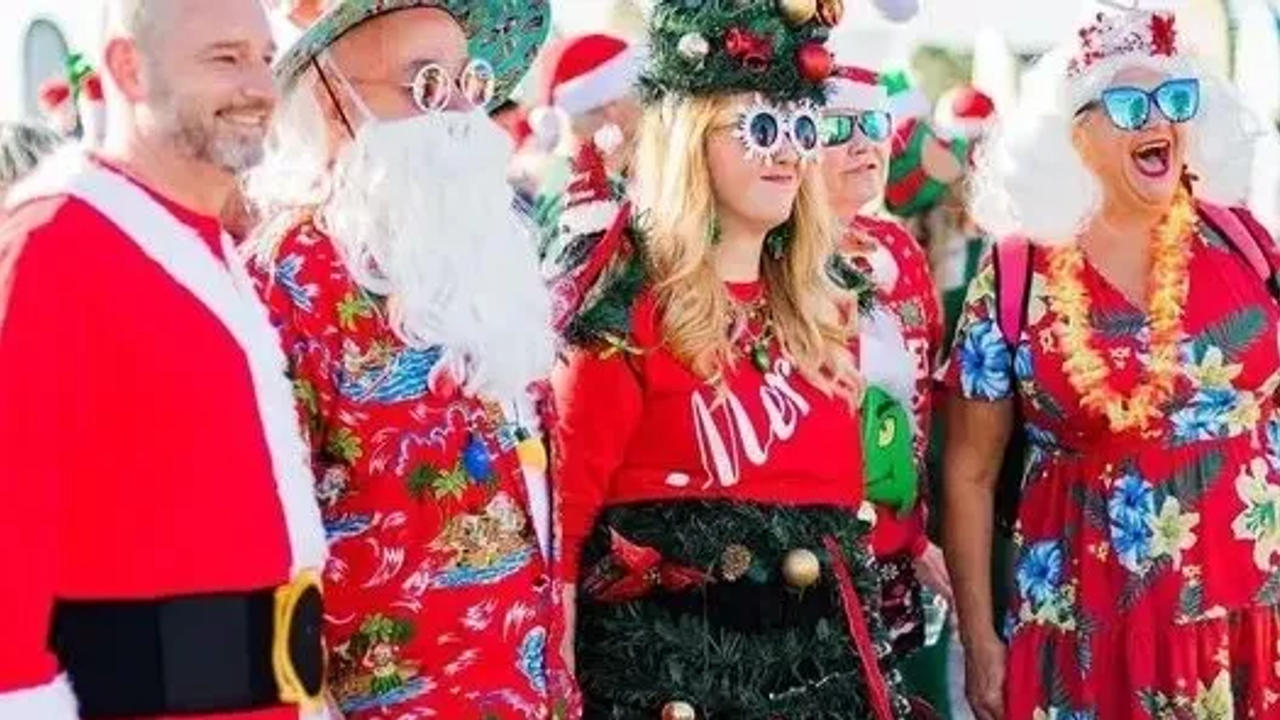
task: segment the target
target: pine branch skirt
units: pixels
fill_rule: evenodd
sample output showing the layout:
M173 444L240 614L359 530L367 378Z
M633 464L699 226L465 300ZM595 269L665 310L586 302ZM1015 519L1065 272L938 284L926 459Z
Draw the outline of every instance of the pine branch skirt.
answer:
M653 720L661 717L664 705L679 700L695 707L699 720L813 720L874 717L867 691L865 670L854 649L824 538L835 539L848 565L883 667L890 647L879 610L879 583L865 539L870 528L848 509L823 506L789 507L730 501L666 501L613 506L604 510L583 552L578 604L577 669L589 720ZM598 599L609 592L604 578L619 576L614 534L653 557L656 550L671 575L702 573L709 581L681 590L663 589L657 568L648 573L654 587L641 597L624 601ZM807 549L820 559L821 577L803 591L788 585L781 572L788 552ZM886 672L895 717L911 714L896 669Z

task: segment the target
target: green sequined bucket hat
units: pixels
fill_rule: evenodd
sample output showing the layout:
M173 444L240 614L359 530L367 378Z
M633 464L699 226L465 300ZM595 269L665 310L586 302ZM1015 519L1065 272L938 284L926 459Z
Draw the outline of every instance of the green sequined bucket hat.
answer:
M550 11L548 0L343 0L309 27L304 33L277 61L274 72L278 84L285 90L291 88L312 61L347 32L366 21L387 13L414 8L437 8L448 12L459 22L468 38L471 57L485 60L493 67L495 75L495 91L487 109L492 109L507 99L531 67L550 30Z

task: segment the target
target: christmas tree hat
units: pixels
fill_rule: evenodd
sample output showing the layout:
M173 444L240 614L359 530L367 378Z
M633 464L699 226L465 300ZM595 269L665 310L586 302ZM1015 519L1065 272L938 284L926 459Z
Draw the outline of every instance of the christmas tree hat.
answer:
M830 31L843 16L843 0L656 0L649 27L650 60L639 81L643 100L652 104L672 96L701 96L753 91L774 102L792 102L806 99L820 104L824 98L824 84L832 70L835 61L824 45Z

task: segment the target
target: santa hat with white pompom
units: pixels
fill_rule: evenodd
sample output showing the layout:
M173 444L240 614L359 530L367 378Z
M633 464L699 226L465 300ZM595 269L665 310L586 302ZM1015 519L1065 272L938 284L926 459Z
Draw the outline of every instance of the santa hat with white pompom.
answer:
M550 66L544 105L533 109L529 116L529 123L540 147L550 150L559 143L571 119L619 100L633 93L644 59L642 49L616 37L604 34L588 34L567 40ZM622 142L617 126L608 126L594 139L606 154Z

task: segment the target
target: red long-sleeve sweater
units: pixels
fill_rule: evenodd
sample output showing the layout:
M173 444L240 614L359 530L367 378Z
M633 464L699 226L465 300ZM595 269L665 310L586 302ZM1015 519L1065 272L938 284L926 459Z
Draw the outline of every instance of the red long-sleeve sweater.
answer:
M658 310L653 295L643 294L633 309L630 351L578 350L555 377L561 421L556 440L564 553L560 571L567 582L577 581L580 549L602 507L636 501L662 499L733 499L790 505L828 504L858 510L863 498L863 467L859 419L844 398L824 395L775 352L770 372L762 373L747 359L740 360L726 377L724 395L683 366L662 342ZM739 299L748 300L762 292L760 283L728 285Z

